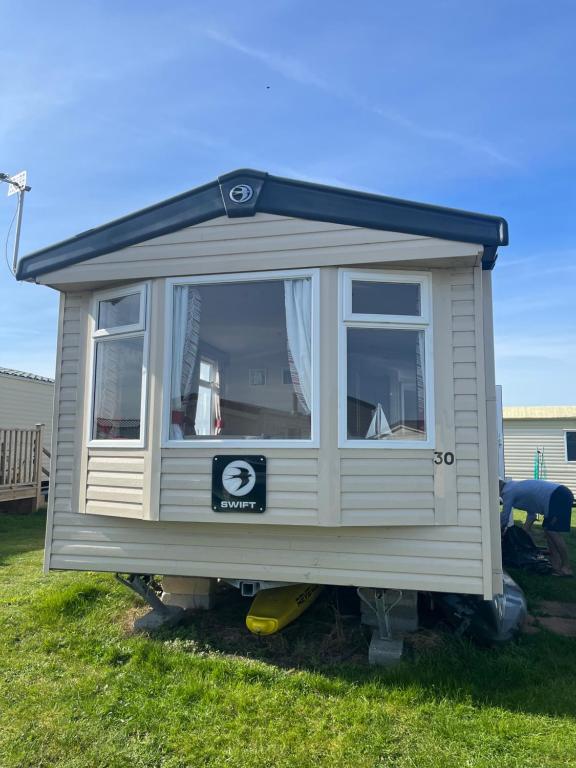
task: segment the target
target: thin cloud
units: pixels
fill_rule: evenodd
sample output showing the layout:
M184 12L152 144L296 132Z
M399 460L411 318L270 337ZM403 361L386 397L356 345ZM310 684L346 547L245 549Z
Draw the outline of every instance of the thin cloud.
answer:
M432 141L451 144L473 153L483 155L500 165L515 166L515 162L489 143L478 137L465 135L455 132L423 125L394 110L388 110L367 102L350 91L335 86L319 76L304 63L296 58L275 53L248 45L234 37L213 29L207 29L202 32L209 39L247 57L259 62L291 81L320 90L332 96L348 102L389 122L409 131L418 137Z
M476 137L470 137L451 131L426 127L398 113L382 109L378 107L372 107L373 112L421 137L435 141L451 143L459 146L464 149L481 154L485 154L500 164L513 166L517 164L490 144Z
M550 295L539 297L520 295L512 297L508 296L503 300L495 302L494 313L497 320L510 317L517 319L522 317L533 318L533 312L550 309L557 309L562 306L570 306L573 300L569 297L559 297L556 295Z
M316 75L303 63L295 58L265 51L245 44L235 38L215 30L204 30L204 35L210 39L228 48L264 64L271 70L279 73L287 79L334 94L333 90L328 83Z
M495 346L497 359L503 360L507 359L524 358L527 354L541 359L561 361L576 360L576 340L572 334L560 334L554 332L543 334L525 334L497 336Z

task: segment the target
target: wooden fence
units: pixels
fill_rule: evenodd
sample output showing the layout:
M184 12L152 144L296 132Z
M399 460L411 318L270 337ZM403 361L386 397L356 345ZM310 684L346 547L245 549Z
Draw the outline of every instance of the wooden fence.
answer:
M50 458L50 453L43 446L43 424L37 424L32 429L8 428L0 428L0 503L10 501L26 499L32 499L34 509L38 508L42 504L43 498L41 486L43 475L49 476L49 471L43 465L43 456Z

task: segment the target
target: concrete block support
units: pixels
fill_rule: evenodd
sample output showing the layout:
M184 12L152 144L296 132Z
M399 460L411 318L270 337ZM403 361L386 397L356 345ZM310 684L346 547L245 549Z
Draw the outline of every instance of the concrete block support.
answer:
M187 577L165 576L162 580L163 593L161 599L167 605L180 607L185 610L211 609L214 604L215 585L216 580L202 577Z
M385 639L381 638L377 628L373 632L371 641L369 646L368 655L369 664L379 666L393 666L401 661L403 650L403 639Z

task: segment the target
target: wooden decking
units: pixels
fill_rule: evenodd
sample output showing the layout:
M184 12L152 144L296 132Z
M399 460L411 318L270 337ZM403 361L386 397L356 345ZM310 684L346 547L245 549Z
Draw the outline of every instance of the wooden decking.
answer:
M49 476L49 470L43 466L43 456L50 458L50 453L42 446L43 425L37 424L33 428L27 429L0 427L0 505L7 502L31 499L34 510L42 504L43 499L41 486L43 475Z

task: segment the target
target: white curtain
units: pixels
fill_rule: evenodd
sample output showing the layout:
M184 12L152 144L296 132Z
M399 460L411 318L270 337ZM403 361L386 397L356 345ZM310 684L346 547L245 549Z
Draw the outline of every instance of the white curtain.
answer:
M379 402L374 410L373 416L367 431L366 436L367 439L377 439L392 434L390 427L383 408L382 404Z
M195 288L180 287L175 290L174 297L173 330L173 350L171 392L171 414L170 439L183 439L184 435L182 427L183 417L183 401L192 391L196 366L200 329L201 297L199 291Z
M214 435L220 435L222 431L223 425L221 409L220 392L220 376L219 369L216 369L213 392L214 404Z
M96 349L96 394L94 436L99 439L113 438L117 437L118 427L120 388L120 372L122 364L122 344L115 340L98 342Z
M305 414L310 414L312 405L312 327L312 288L310 278L284 280L284 286L285 306L289 365L293 386L299 402Z
M416 352L416 372L417 416L418 421L425 422L425 397L424 374L425 355L424 348L424 332L419 330Z

